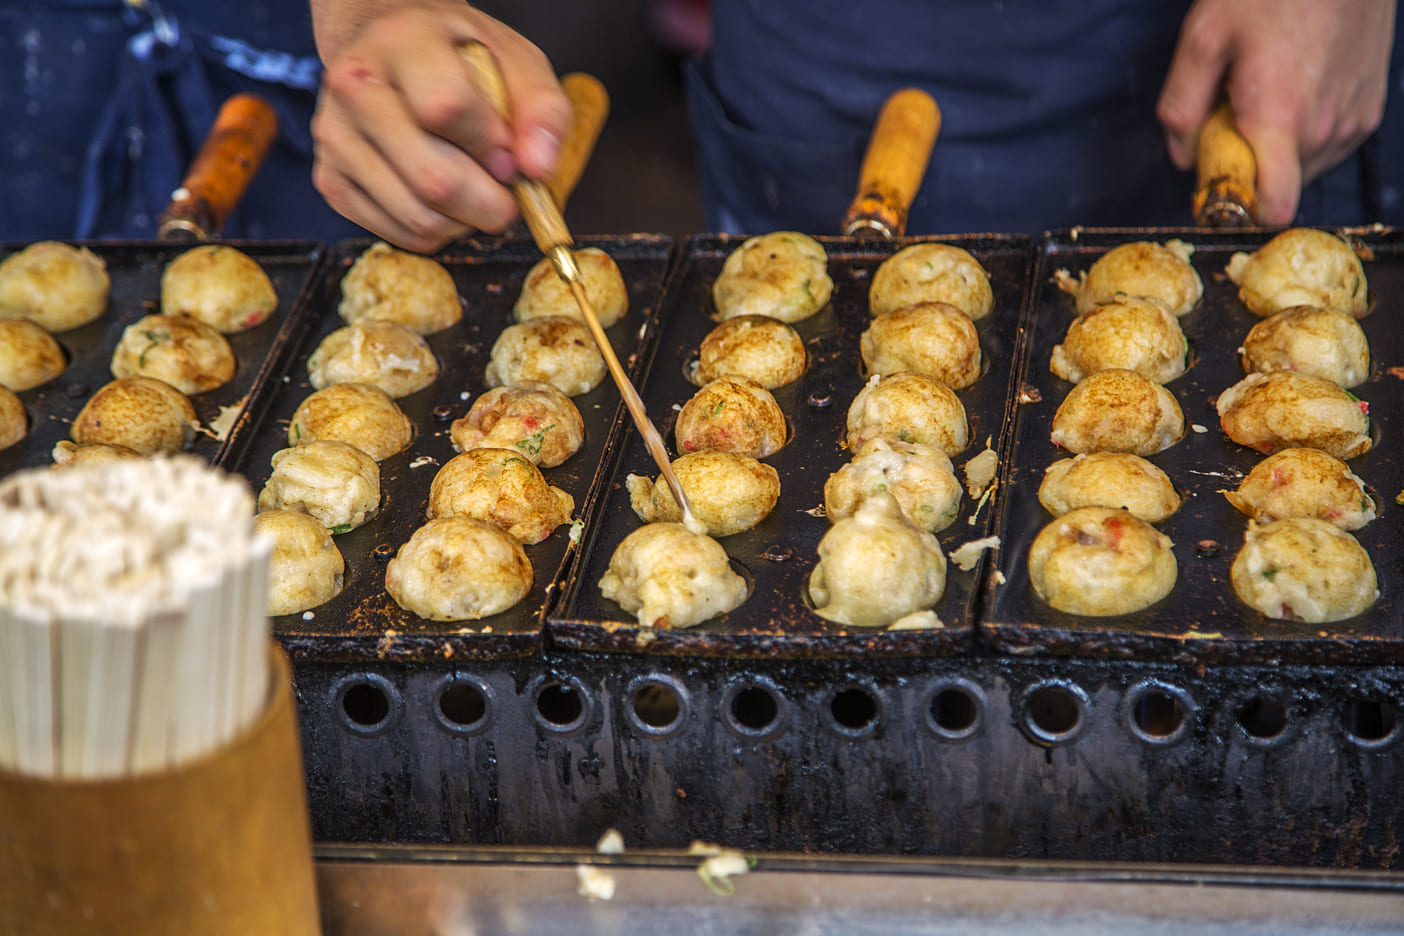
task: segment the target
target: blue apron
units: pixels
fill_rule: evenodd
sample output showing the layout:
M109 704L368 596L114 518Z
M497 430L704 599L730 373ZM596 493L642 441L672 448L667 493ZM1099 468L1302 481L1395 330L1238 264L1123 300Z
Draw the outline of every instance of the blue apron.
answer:
M154 237L156 219L193 160L224 99L244 90L265 96L279 113L279 134L259 174L223 230L224 237L340 239L365 233L330 209L312 186L310 123L320 71L305 3L151 0L138 6L116 0L47 0L41 3L7 3L0 7L0 114L7 132L0 156L0 239Z
M708 228L741 234L789 227L816 233L835 232L854 193L867 135L886 96L906 85L922 86L942 108L943 126L907 229L911 234L984 231L1029 232L1072 226L1189 225L1192 176L1169 163L1154 109L1189 0L894 0L778 2L774 0L713 0L713 51L688 67L688 93ZM1299 224L1404 223L1400 192L1404 184L1404 100L1404 51L1396 44L1387 125L1351 158L1304 191Z

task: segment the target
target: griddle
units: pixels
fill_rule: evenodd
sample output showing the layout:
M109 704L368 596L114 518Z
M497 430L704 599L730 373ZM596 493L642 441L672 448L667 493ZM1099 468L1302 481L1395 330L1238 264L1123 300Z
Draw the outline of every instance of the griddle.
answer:
M1002 585L991 575L984 584L989 611L982 630L999 652L1202 662L1368 664L1396 662L1404 648L1404 607L1401 602L1404 560L1398 532L1404 515L1394 499L1404 490L1404 466L1399 437L1404 354L1404 233L1369 228L1344 231L1374 256L1364 261L1372 310L1360 321L1372 349L1372 373L1353 393L1368 402L1374 450L1348 462L1377 504L1378 518L1353 534L1372 556L1382 595L1373 608L1351 620L1321 625L1268 619L1237 600L1229 579L1230 567L1242 544L1247 522L1218 491L1233 488L1265 456L1231 441L1221 430L1214 405L1217 395L1244 377L1237 349L1258 318L1246 310L1223 271L1234 251L1253 251L1277 232L1218 233L1201 229L1068 230L1047 235L1041 246L1028 314L1022 330L1020 389L1013 415L1011 459L1006 460L1000 482L1007 496L998 506ZM1165 241L1177 237L1196 246L1192 261L1206 286L1202 303L1180 321L1191 348L1191 365L1184 376L1167 384L1184 410L1188 430L1183 441L1149 459L1164 470L1185 499L1181 511L1158 527L1173 541L1180 576L1171 595L1142 612L1108 618L1080 617L1055 610L1033 594L1027 572L1027 551L1035 536L1052 518L1036 500L1045 467L1068 454L1049 443L1053 414L1073 385L1050 374L1049 356L1075 316L1074 302L1053 283L1054 270L1067 267L1075 276L1112 247L1135 240Z
M166 264L195 245L187 243L132 241L74 241L104 259L111 282L107 311L92 323L54 335L68 357L68 368L55 380L19 394L29 419L29 434L20 442L0 452L0 477L20 469L48 466L55 443L70 438L70 424L97 389L113 379L109 363L125 328L142 317L160 311L160 280ZM233 378L223 386L190 398L202 425L207 426L219 416L222 407L237 406L266 383L266 375L277 369L289 332L300 328L304 290L318 272L326 251L318 241L222 241L255 259L270 277L278 297L278 308L267 321L248 331L226 336L238 363ZM209 462L219 463L247 426L246 408L223 441L204 433L197 433L189 452ZM24 248L28 243L5 244L4 256Z
M822 515L824 482L852 457L843 444L848 406L866 381L860 371L859 337L870 323L867 297L872 275L882 261L908 245L927 240L967 248L988 270L995 298L993 313L977 323L985 365L979 381L959 393L969 421L971 445L953 459L958 473L966 461L984 449L987 437L997 447L1010 398L1020 309L1033 259L1033 241L1020 234L890 240L820 237L835 284L833 299L820 313L795 325L809 353L808 368L799 380L772 391L789 422L790 440L782 450L762 460L777 469L781 484L779 503L757 527L719 540L752 589L747 600L735 611L687 630L640 628L634 616L600 595L598 584L618 543L642 523L632 509L624 481L630 473L657 475L638 435L618 426L608 484L601 488L597 523L587 532L582 560L550 614L551 642L561 649L637 651L659 654L785 657L954 654L971 648L975 632L975 603L979 567L967 573L949 565L946 592L935 608L945 628L894 632L838 626L815 615L807 599L807 579L817 560L817 545L831 523ZM641 392L671 451L677 453L672 433L678 409L699 389L683 375L703 339L716 324L710 289L728 255L744 241L738 236L704 235L689 239L662 302ZM964 495L958 520L937 535L944 552L988 534L993 514L988 504L970 524L976 503Z
M335 539L347 564L343 593L313 611L273 618L274 634L295 661L381 662L451 661L522 656L540 649L542 612L573 554L570 525L557 528L545 542L525 548L536 573L531 592L513 608L480 621L442 623L426 621L400 608L384 589L385 564L424 521L429 486L439 468L454 456L449 428L487 388L482 378L494 340L513 321L511 312L527 273L542 256L531 240L484 237L461 240L433 257L451 273L466 311L461 322L426 339L441 364L441 375L430 387L397 401L416 426L411 447L380 463L382 506L378 517ZM225 464L246 476L257 493L271 474L270 456L286 446L287 425L295 408L312 390L307 378L306 361L324 337L345 324L337 314L342 277L372 240L339 242L330 252L325 273L314 286L299 333L291 337L283 372L270 378L269 392L259 401L256 430L241 436ZM660 235L582 238L578 246L603 248L618 262L629 291L629 312L608 331L620 359L633 363L671 262L673 240ZM586 427L583 448L560 466L543 470L548 482L569 492L577 503L573 517L582 518L618 414L619 395L607 380L590 393L573 398Z

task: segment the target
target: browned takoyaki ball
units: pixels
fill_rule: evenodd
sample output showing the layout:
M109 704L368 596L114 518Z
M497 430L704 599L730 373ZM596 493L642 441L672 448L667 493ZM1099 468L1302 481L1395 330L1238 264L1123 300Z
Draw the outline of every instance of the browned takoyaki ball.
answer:
M1147 456L1171 447L1184 436L1185 426L1182 410L1173 395L1162 386L1133 371L1114 369L1097 372L1078 383L1059 406L1054 417L1050 440L1076 454L1108 451Z
M175 453L189 445L193 439L197 421L195 410L186 395L163 381L141 376L131 376L117 379L103 386L90 398L72 424L70 437L79 444L102 443L124 446L145 456Z
M883 376L906 371L923 374L934 378L954 389L966 388L978 379L981 367L981 352L977 331L969 316L954 305L938 301L921 303L892 311L875 318L860 339L860 354L867 373Z
M1364 315L1368 308L1368 289L1362 264L1350 245L1333 234L1311 228L1296 228L1281 232L1253 253L1234 253L1226 270L1230 279L1239 286L1239 298L1252 313L1264 317L1294 306L1309 305L1337 309L1356 317Z
M489 390L474 401L467 414L451 424L451 438L455 449L460 452L482 447L512 449L542 468L558 466L577 451L583 443L584 424L578 409L568 396L551 384L528 381L514 387L500 387Z
M1284 371L1267 374L1251 374L1219 395L1217 406L1222 428L1233 441L1267 454L1288 447L1316 448L1342 459L1353 458L1369 450L1372 444L1369 432L1368 405L1329 380Z
M787 438L787 427L783 413L771 393L755 381L745 378L721 377L705 385L681 408L675 426L675 437L678 450L683 454L707 450L728 451L763 459L783 447Z

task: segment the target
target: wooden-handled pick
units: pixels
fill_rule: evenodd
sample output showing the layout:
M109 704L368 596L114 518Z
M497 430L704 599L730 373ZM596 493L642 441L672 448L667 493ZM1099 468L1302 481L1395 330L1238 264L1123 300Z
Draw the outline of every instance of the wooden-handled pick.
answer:
M1217 108L1201 130L1197 152L1198 182L1192 204L1195 221L1201 226L1220 228L1252 227L1258 224L1257 163L1252 147L1238 130L1230 104L1225 102Z
M206 240L218 233L228 216L245 192L277 135L278 119L271 105L264 99L252 94L237 94L228 99L221 108L214 124L181 186L172 194L170 202L158 220L157 237L163 240Z
M885 103L879 115L861 168L858 192L847 213L843 227L845 235L897 237L905 231L909 209L921 185L941 123L940 110L933 98L921 89L907 88L895 92Z
M648 417L642 401L621 365L585 291L579 268L572 253L573 239L547 185L519 176L510 183L521 213L538 246L551 261L556 271L569 288L633 419L683 515L683 523L695 533L706 529L696 518L671 466L662 438ZM481 42L471 41L458 47L474 83L502 117L510 124L511 114L504 81L491 52Z
M565 75L560 79L561 87L572 106L573 118L571 127L563 141L559 160L546 184L556 204L562 211L579 181L590 158L609 112L609 99L607 91L599 80L589 74L577 72Z

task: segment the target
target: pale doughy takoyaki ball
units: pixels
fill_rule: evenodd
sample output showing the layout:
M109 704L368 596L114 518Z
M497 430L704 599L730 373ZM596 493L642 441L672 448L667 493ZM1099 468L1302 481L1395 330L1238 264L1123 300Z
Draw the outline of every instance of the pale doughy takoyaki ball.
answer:
M1107 451L1149 456L1172 446L1184 436L1185 426L1183 413L1174 396L1164 387L1133 371L1114 369L1099 372L1082 380L1069 393L1055 413L1050 440L1076 454Z
M635 616L641 627L678 628L691 627L739 607L749 595L745 580L731 569L726 551L712 537L690 531L680 523L663 522L648 524L630 533L617 547L599 584L602 595Z
M1245 371L1263 373L1290 371L1307 376L1321 377L1348 388L1362 383L1370 373L1370 354L1367 340L1356 318L1344 312L1310 306L1297 306L1277 313L1255 325L1245 338L1242 349L1242 361Z
M705 384L682 408L675 423L675 439L678 450L684 454L700 451L727 451L762 459L779 450L787 442L787 427L783 412L769 391L753 380L736 377L722 377Z
M299 613L317 607L338 595L343 587L345 566L343 558L330 533L324 525L305 513L286 510L263 510L254 517L254 532L270 539L273 545L268 562L268 592L267 613L271 616Z
M476 448L455 456L441 467L431 484L426 514L428 519L452 516L465 516L495 524L526 545L544 541L556 527L568 522L575 503L570 494L549 484L536 466L520 454L505 449Z
M790 383L802 376L807 363L807 355L802 338L791 326L777 319L758 315L746 315L725 320L712 330L701 343L693 383L703 384L722 376L746 377L753 380L770 390Z
M462 319L463 309L453 278L442 265L430 258L396 249L383 242L377 242L360 255L341 282L342 297L338 309L339 316L350 325L367 318L395 322L424 335L429 335L450 327Z
M599 248L591 247L573 251L587 297L602 326L608 328L620 320L628 310L628 295L623 275L612 257ZM527 275L520 295L514 307L514 314L517 321L550 316L583 317L570 289L557 273L549 258L544 258L533 266Z
M827 620L854 627L886 627L904 616L934 607L944 592L946 581L946 559L932 533L907 524L895 499L882 493L865 498L853 514L837 521L822 538L818 547L819 559L811 574L808 586L815 613Z
M161 313L168 315L184 315L200 321L224 334L238 333L256 327L268 319L276 309L278 299L271 279L258 263L238 249L224 245L210 244L192 248L171 261L166 267L161 280Z
M110 280L103 260L86 248L50 241L40 241L10 255L0 262L0 319L26 319L51 332L62 332L87 324L101 316L107 308Z
M814 315L828 303L833 291L833 283L827 271L827 255L822 245L808 236L788 230L748 238L728 256L712 290L718 321L744 315L764 315L786 322L796 322Z
M27 435L28 429L27 416L22 402L15 393L4 386L0 386L0 450L10 447L22 440Z
M1305 517L1323 520L1345 530L1359 529L1376 518L1375 503L1365 490L1362 479L1353 474L1345 462L1324 452L1309 448L1289 448L1271 455L1253 468L1235 491L1222 492L1234 507L1249 518L1264 523L1294 517Z
M551 384L533 381L528 381L513 387L499 387L488 391L475 400L466 415L451 424L451 439L455 450L462 452L477 448L499 448L513 450L543 468L553 467L562 463L582 446L584 435L584 424L578 409L568 396Z
M1217 409L1223 430L1233 441L1265 453L1288 447L1316 448L1342 459L1354 458L1370 449L1368 405L1334 383L1323 378L1302 376L1291 372L1276 372L1269 374L1251 374L1218 396Z
M1332 234L1311 228L1295 228L1280 233L1253 253L1235 252L1226 268L1229 278L1239 286L1239 298L1252 313L1264 317L1294 306L1309 305L1337 309L1356 317L1364 315L1368 308L1368 289L1361 261L1347 242Z
M127 327L117 345L110 363L111 374L118 378L139 375L164 381L187 395L194 395L216 389L231 380L236 370L236 359L228 342L221 333L201 321L185 316L157 314L145 316Z
M880 316L907 306L933 301L945 302L958 308L974 321L989 315L993 307L993 295L988 275L979 261L962 248L939 243L924 243L906 247L883 262L874 275L869 294L870 314Z
M965 410L958 396L942 382L926 375L903 372L882 377L872 376L858 393L848 409L846 444L854 454L869 440L880 438L892 442L935 445L948 456L954 456L965 448L969 440Z
M924 302L891 311L875 318L860 339L860 352L866 373L884 376L906 371L923 374L934 378L954 389L966 388L978 379L981 366L981 352L977 331L969 316L955 306L942 302Z
M16 392L32 389L50 381L61 374L66 367L66 356L58 342L40 326L26 319L0 319L0 385Z
M440 372L440 365L425 339L412 329L394 322L371 319L363 319L326 336L308 359L307 366L310 384L317 389L340 383L352 382L374 385L398 400L431 385Z
M1094 373L1110 369L1132 370L1157 383L1166 383L1184 374L1187 362L1188 344L1177 320L1160 300L1138 297L1120 297L1087 311L1072 322L1062 343L1053 348L1049 368L1058 377L1075 383Z
M355 529L378 514L381 500L379 467L376 461L356 446L341 441L319 440L276 451L271 460L273 470L258 498L259 510L291 510L309 514L337 535Z
M853 515L865 500L880 493L890 494L897 502L903 517L915 527L934 533L948 527L959 515L962 487L954 473L950 460L938 446L890 441L879 438L864 443L851 461L829 477L824 486L825 513L832 522Z
M1294 619L1309 623L1328 623L1353 617L1367 610L1379 597L1377 577L1368 553L1351 535L1328 522L1312 518L1290 518L1262 525L1249 521L1244 543L1231 568L1231 582L1240 600L1272 619Z
M387 591L401 607L425 619L440 621L474 620L500 613L518 604L529 593L533 579L533 569L520 542L493 524L467 517L447 517L432 520L415 531L387 566L385 580Z
M530 320L509 326L500 333L493 346L485 373L485 382L489 387L522 385L527 382L547 382L572 397L587 393L601 383L607 375L607 367L587 327L580 320L561 316L549 316Z
M1037 536L1029 549L1028 564L1030 580L1037 594L1051 606L1071 614L1087 616L1109 616L1135 612L1156 603L1171 592L1178 574L1170 539L1125 510L1094 506L1075 509L1054 519Z
M413 423L384 390L367 384L341 383L317 390L302 401L293 414L288 431L288 445L295 446L318 440L342 441L355 446L379 462L405 449L410 443L414 435Z
M702 522L709 536L725 537L754 527L775 508L781 489L777 470L749 456L723 451L701 451L684 455L672 461L671 466L698 520ZM682 514L664 478L630 474L626 480L633 510L646 523L665 521L682 523Z
M1196 306L1203 294L1202 280L1189 261L1194 251L1193 245L1177 239L1161 244L1143 241L1122 244L1112 248L1075 279L1065 270L1057 271L1057 285L1075 298L1077 311L1082 314L1122 296L1137 296L1154 298L1164 303L1174 316L1185 316Z
M1096 506L1125 509L1138 519L1151 523L1158 523L1172 516L1181 506L1181 499L1167 475L1154 464L1139 456L1125 453L1099 452L1056 461L1047 468L1038 492L1040 503L1055 516L1081 507Z
M196 413L187 396L165 382L142 376L131 376L114 380L100 388L88 401L72 423L70 436L78 444L103 443L124 446L144 456L175 453L189 445L193 439L197 422Z
M78 444L68 440L59 440L51 450L52 468L59 468L105 461L139 459L146 457L123 445L99 443Z

